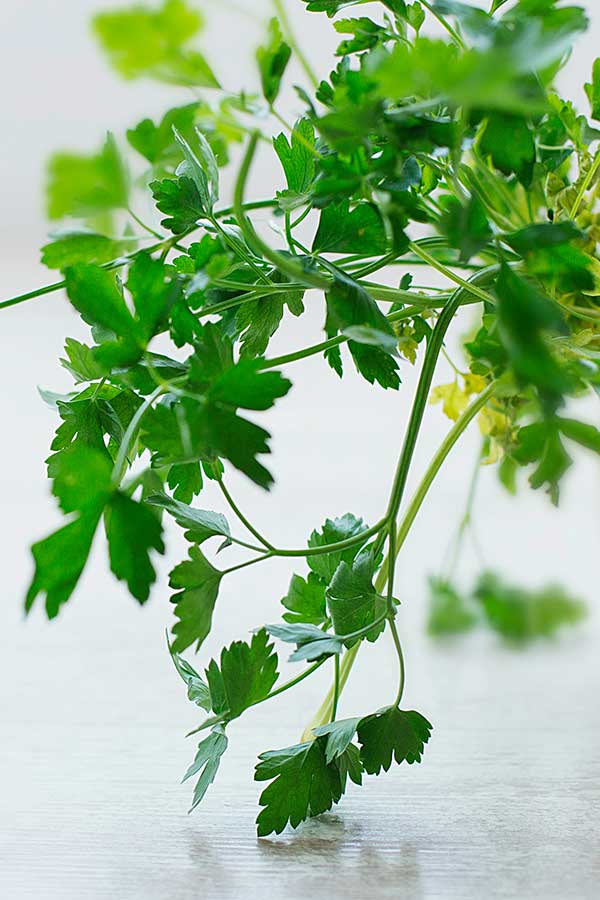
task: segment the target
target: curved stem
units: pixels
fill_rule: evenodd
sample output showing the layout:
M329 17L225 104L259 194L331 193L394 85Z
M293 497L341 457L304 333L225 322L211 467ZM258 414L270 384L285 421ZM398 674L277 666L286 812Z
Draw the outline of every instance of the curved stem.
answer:
M275 550L274 546L256 529L239 508L220 477L217 482L228 504L239 520L254 537L268 550L272 552Z
M582 183L570 212L570 217L573 221L576 217L584 197L600 167L600 150L596 156L594 161Z
M413 242L408 245L412 251L429 265L458 285L483 301L495 304L495 298L487 292L481 289L474 283L475 279L465 280L459 276L446 266L440 262L421 246Z
M296 39L288 16L282 0L273 0L275 9L283 27L286 39L296 56L307 77L314 88L318 87L319 82L312 68L299 45Z
M114 464L112 476L112 483L114 487L118 487L124 474L127 463L127 458L137 434L142 418L158 397L165 393L168 389L163 385L159 385L144 401L137 409L130 422L121 441L116 459Z
M450 36L455 44L462 50L467 50L466 44L458 33L442 14L441 14L426 0L420 0L422 6L424 6L437 20Z
M397 708L399 706L402 698L405 684L405 666L403 653L397 629L394 621L390 619L390 628L399 662L399 685L394 704Z
M317 273L306 270L300 262L277 251L259 237L245 213L244 208L244 195L246 183L256 149L258 139L258 135L255 131L251 137L239 171L234 193L234 210L238 225L247 244L258 256L262 256L270 262L285 275L308 286L323 290L330 286L331 280Z

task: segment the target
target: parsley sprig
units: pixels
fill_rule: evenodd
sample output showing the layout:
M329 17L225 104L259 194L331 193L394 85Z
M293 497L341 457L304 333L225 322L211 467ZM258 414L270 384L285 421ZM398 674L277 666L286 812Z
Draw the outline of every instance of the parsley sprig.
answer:
M56 617L76 589L97 532L105 531L111 569L141 605L148 599L164 544L165 513L182 529L189 552L170 574L175 623L167 643L191 702L206 714L191 734L204 732L184 780L196 778L192 809L201 802L228 747L228 724L256 706L289 691L326 665L331 669L332 687L296 745L261 753L254 777L269 783L261 794L258 833L265 836L332 808L349 786L404 762L420 762L433 727L422 714L402 707L407 681L394 572L403 544L446 458L476 418L485 439L481 462L496 464L505 487L515 491L520 468L557 503L572 444L600 453L600 430L563 413L565 404L600 385L600 333L597 196L600 172L599 130L556 91L555 80L576 37L588 27L584 10L557 0L494 0L489 11L452 0L387 0L368 16L336 18L362 0L304 0L308 13L325 12L342 38L331 68L315 71L294 34L281 0L255 57L260 93L227 91L198 42L204 21L186 0L167 0L150 8L138 5L97 15L93 28L110 62L126 79L149 78L197 91L197 99L135 124L125 135L136 174L132 178L123 145L110 134L96 153L56 153L49 163L49 218L78 224L54 233L42 251L43 262L63 278L0 303L2 309L61 291L91 330L89 344L67 338L62 364L74 378L74 389L65 396L47 395L60 419L47 464L52 489L67 520L57 531L33 545L35 570L26 600L27 611L43 596L48 617ZM304 360L317 355L340 378L349 364L376 389L399 390L407 365L421 368L386 507L372 527L351 513L326 520L301 547L279 547L276 525L263 535L228 489L230 466L267 491L271 487L270 434L255 417L284 400ZM282 599L282 621L259 625L249 641L235 640L200 673L182 653L200 649L209 634L222 582L277 558L304 561ZM487 573L473 594L492 627L514 641L581 618L581 607L556 589L528 594ZM343 692L360 647L389 633L399 662L386 707L339 719ZM439 402L453 423L408 502L404 494L430 402ZM446 577L433 580L432 632L470 629L478 616ZM284 319L300 317L319 300L323 296L325 317L323 340L272 356L269 345ZM464 371L447 356L446 337L465 307L478 323L466 341ZM280 100L294 56L305 80L296 87L298 119L289 124ZM253 198L251 176L257 155L271 154L272 196ZM208 479L217 485L229 516L196 503ZM586 86L593 120L600 121L600 63ZM285 645L298 672L281 682L278 656ZM246 552L242 562L221 565L208 548ZM455 372L452 383L433 386L443 354ZM267 239L253 217L257 211L269 212L276 236ZM139 198L150 192L157 220L141 219ZM221 178L237 151L244 144L238 171Z

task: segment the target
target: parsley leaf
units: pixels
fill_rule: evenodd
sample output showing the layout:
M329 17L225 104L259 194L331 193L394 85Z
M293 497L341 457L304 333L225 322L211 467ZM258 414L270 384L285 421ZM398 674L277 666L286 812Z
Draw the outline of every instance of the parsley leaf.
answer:
M340 517L332 520L327 518L320 531L314 530L309 537L308 546L314 548L344 541L354 537L367 530L367 526L362 519L356 517L349 512ZM307 562L312 571L322 579L326 584L330 582L341 561L351 564L362 546L358 541L357 544L342 551L335 551L323 554L315 554L307 557Z
M195 786L192 805L189 811L190 813L199 805L216 776L220 763L221 758L227 749L228 741L223 726L218 725L213 728L208 736L199 743L194 761L185 774L182 780L184 782L193 777L200 772L200 777Z
M463 633L473 628L478 619L465 599L447 579L435 577L429 577L429 607L427 625L427 632L433 636L440 636Z
M312 246L313 251L320 253L358 253L365 256L384 254L388 248L388 241L381 215L374 204L366 202L359 203L350 210L348 201L343 201L337 205L331 204L321 211L319 225ZM362 293L358 302L363 302Z
M219 665L213 658L206 671L206 675L211 697L211 707L215 714L225 716L228 721L237 717L249 707L265 699L270 692L278 677L277 667L278 659L265 629L260 629L252 638L250 643L237 641L222 650Z
M315 177L315 161L316 151L312 153L310 148L315 148L315 134L313 124L307 119L300 119L295 125L289 141L285 134L281 133L273 139L273 146L285 173L287 184L287 190L277 192L277 197L282 210L292 210L308 201L309 192Z
M387 600L377 593L372 583L375 567L372 549L364 548L356 556L350 565L342 560L336 570L327 588L326 594L328 610L331 616L336 634L343 635L351 634L365 628L382 616L386 612ZM367 640L374 641L384 629L385 623L381 622L366 633Z
M291 48L284 42L277 18L272 18L269 23L268 36L268 42L265 46L259 47L256 53L256 57L259 69L263 94L268 103L272 106L278 95L282 79L291 55Z
M361 719L357 731L361 752L361 758L365 771L370 774L379 774L381 770L387 771L390 767L393 759L399 764L406 760L409 764L421 761L422 754L431 734L432 726L421 714L415 711L403 711L393 706Z
M539 637L549 638L561 627L568 624L575 624L585 617L586 610L584 604L573 598L559 586L551 585L540 590L531 591L511 586L498 576L491 573L485 573L480 578L476 587L474 596L480 603L489 625L507 640L519 643L525 643Z
M172 630L175 637L172 646L174 652L181 652L194 643L197 651L210 631L213 613L222 576L222 572L212 566L197 546L193 545L189 550L189 559L181 563L171 571L169 585L177 591L170 599L175 606L175 614L179 621L175 625Z
M126 78L131 79L147 76L159 81L190 87L219 87L219 83L202 54L185 46L201 29L203 22L198 12L188 7L184 0L164 0L162 7L155 10L150 10L138 5L116 11L99 13L93 20L94 30L115 69Z
M131 593L142 604L148 599L150 588L157 577L151 561L151 549L163 554L165 549L162 539L162 527L151 511L118 490L111 498L105 511L105 522L111 569L118 579L125 580Z
M228 521L223 514L205 510L196 509L169 497L165 494L153 494L147 498L146 502L166 510L182 528L187 529L186 538L191 542L199 545L211 537L220 535L226 539L225 544L231 544L231 534Z
M325 754L326 739L321 738L280 750L270 751L260 754L255 773L255 781L272 781L261 794L259 802L263 809L257 818L258 836L264 836L274 832L280 834L287 824L296 827L304 820L327 811L340 800L345 790L346 775L348 771L340 758L327 764Z
M97 154L85 155L62 152L52 155L48 165L47 210L49 218L56 219L68 216L85 217L103 214L112 210L127 207L129 188L128 176L113 136L109 133L101 150Z
M293 575L286 595L281 601L284 607L289 611L282 616L285 621L292 624L299 622L317 625L321 625L327 617L325 598L325 584L314 572L310 572L306 579L297 574Z

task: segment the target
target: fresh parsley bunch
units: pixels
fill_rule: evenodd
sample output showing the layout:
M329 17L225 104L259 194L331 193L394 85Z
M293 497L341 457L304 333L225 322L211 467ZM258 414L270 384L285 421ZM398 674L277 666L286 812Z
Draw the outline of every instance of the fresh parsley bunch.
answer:
M545 488L555 503L575 443L600 453L600 431L565 412L568 401L600 386L599 221L597 206L600 131L554 90L555 79L587 21L583 9L558 0L495 0L487 10L451 0L388 0L371 16L337 17L339 10L361 5L361 0L308 0L307 13L325 12L341 38L334 62L314 74L293 36L281 4L255 57L263 96L227 93L195 41L203 19L185 0L164 0L163 5L102 12L93 24L101 45L124 78L148 77L195 90L198 99L167 111L160 121L142 120L126 133L126 143L144 172L131 181L123 142L110 136L95 154L57 153L49 165L49 217L72 222L43 248L43 261L64 279L1 304L3 308L62 289L91 331L89 344L67 338L62 365L73 375L74 390L53 400L60 420L47 464L53 492L66 518L62 527L33 546L35 570L26 600L27 611L42 596L49 617L56 616L75 590L97 531L105 532L112 572L143 605L155 580L154 559L164 551L162 515L173 516L189 543L189 554L169 575L175 616L169 648L190 700L206 713L195 758L185 777L196 779L193 807L201 801L226 750L228 723L326 666L332 670L332 688L298 744L261 753L254 777L267 784L260 798L259 835L279 832L338 803L348 785L400 762L419 763L433 727L422 714L402 707L405 676L394 594L394 564L433 480L466 428L477 417L486 440L486 461L496 463L505 486L514 490L518 470L526 468L532 488ZM348 513L314 529L305 547L281 548L255 528L228 491L227 470L233 466L266 491L272 483L268 434L253 415L283 401L304 360L316 354L335 378L351 365L376 389L399 390L405 367L419 365L419 379L385 510L373 526ZM235 640L200 673L181 653L200 650L208 633L223 578L278 556L304 563L283 597L282 622L259 627L250 641ZM338 701L361 645L389 634L397 650L399 677L388 706L356 718L337 720ZM453 423L411 499L403 504L407 477L429 399L441 401ZM268 344L282 321L321 301L326 305L323 340L273 358ZM431 389L448 330L464 306L471 307L480 324L465 345L467 365L450 384ZM306 76L297 88L299 119L288 126L276 103L292 54ZM266 198L250 194L251 175L257 151L272 156L273 187ZM197 502L206 480L217 482L233 522ZM237 145L244 145L232 196L222 198L221 175ZM133 210L140 192L151 191L161 224L146 225ZM205 548L247 550L246 562L218 567ZM252 225L256 209L270 209L278 234L268 241ZM600 60L587 87L592 119L600 119ZM443 288L415 286L406 271L420 268L443 277ZM299 672L290 681L280 681L278 655L287 647ZM487 584L479 590L489 616L499 586ZM308 246L298 238L300 222L312 236ZM377 279L384 268L395 286Z

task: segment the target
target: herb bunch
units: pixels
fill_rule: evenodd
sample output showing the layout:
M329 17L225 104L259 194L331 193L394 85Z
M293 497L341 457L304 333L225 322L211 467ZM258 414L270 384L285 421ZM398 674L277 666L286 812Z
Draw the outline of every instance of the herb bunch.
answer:
M568 400L600 388L600 331L597 199L600 153L593 149L600 132L555 91L555 79L587 21L583 9L557 0L495 0L487 10L451 0L386 0L372 16L336 17L362 0L308 0L307 13L326 13L340 37L335 63L315 74L294 38L281 3L255 58L263 94L228 93L195 42L203 20L184 0L164 0L162 6L103 12L94 19L95 33L115 68L127 79L146 77L194 90L197 99L134 125L125 139L145 171L132 183L123 148L110 134L96 154L57 153L49 163L48 213L55 220L78 220L43 247L42 261L64 279L2 303L5 308L62 289L92 333L88 345L68 337L61 363L74 377L73 392L52 399L60 419L47 464L54 494L67 519L60 529L33 545L35 570L26 600L27 611L43 596L48 617L55 617L74 592L97 531L105 531L111 570L143 605L155 580L154 559L164 551L162 515L172 516L189 542L189 554L170 574L175 621L168 647L191 701L207 714L196 730L204 733L185 779L196 778L192 808L202 801L227 747L227 725L250 708L292 688L324 665L332 670L332 687L297 745L261 753L254 778L268 783L259 799L258 834L278 833L339 803L347 785L403 762L420 762L433 727L422 714L402 707L405 678L394 586L395 561L433 481L465 429L477 418L486 442L482 462L495 464L506 487L514 492L520 468L557 503L573 443L600 453L600 430L564 413ZM283 401L304 360L316 354L323 359L323 377L340 377L350 365L377 390L400 391L403 368L420 366L417 386L385 509L372 527L351 513L329 519L311 533L306 546L282 548L254 527L226 487L230 466L267 491L274 480L266 461L270 435L252 416ZM232 573L280 557L303 563L282 600L282 622L260 626L249 641L235 640L200 674L182 654L200 650L209 632L222 581ZM398 655L398 678L385 708L339 721L337 704L361 645L390 635ZM410 500L404 504L407 477L429 401L440 401L453 423ZM268 345L283 319L302 315L324 297L324 335L320 343L272 357ZM468 305L479 325L465 346L466 364L451 383L431 388L450 326ZM300 118L289 126L278 110L278 96L292 54L306 77L296 88ZM265 198L251 195L251 173L258 152L272 155L273 191ZM196 503L207 479L217 483L230 518ZM135 195L151 190L161 225L146 225L134 211ZM206 546L244 548L245 562L217 567ZM232 196L221 200L220 173L242 148ZM600 119L600 60L586 86L593 119ZM254 226L252 216L258 210L271 210L276 234L268 241ZM278 654L288 647L299 674L284 683L278 677ZM416 270L442 277L444 286L415 286L407 270ZM309 247L297 236L312 233Z

